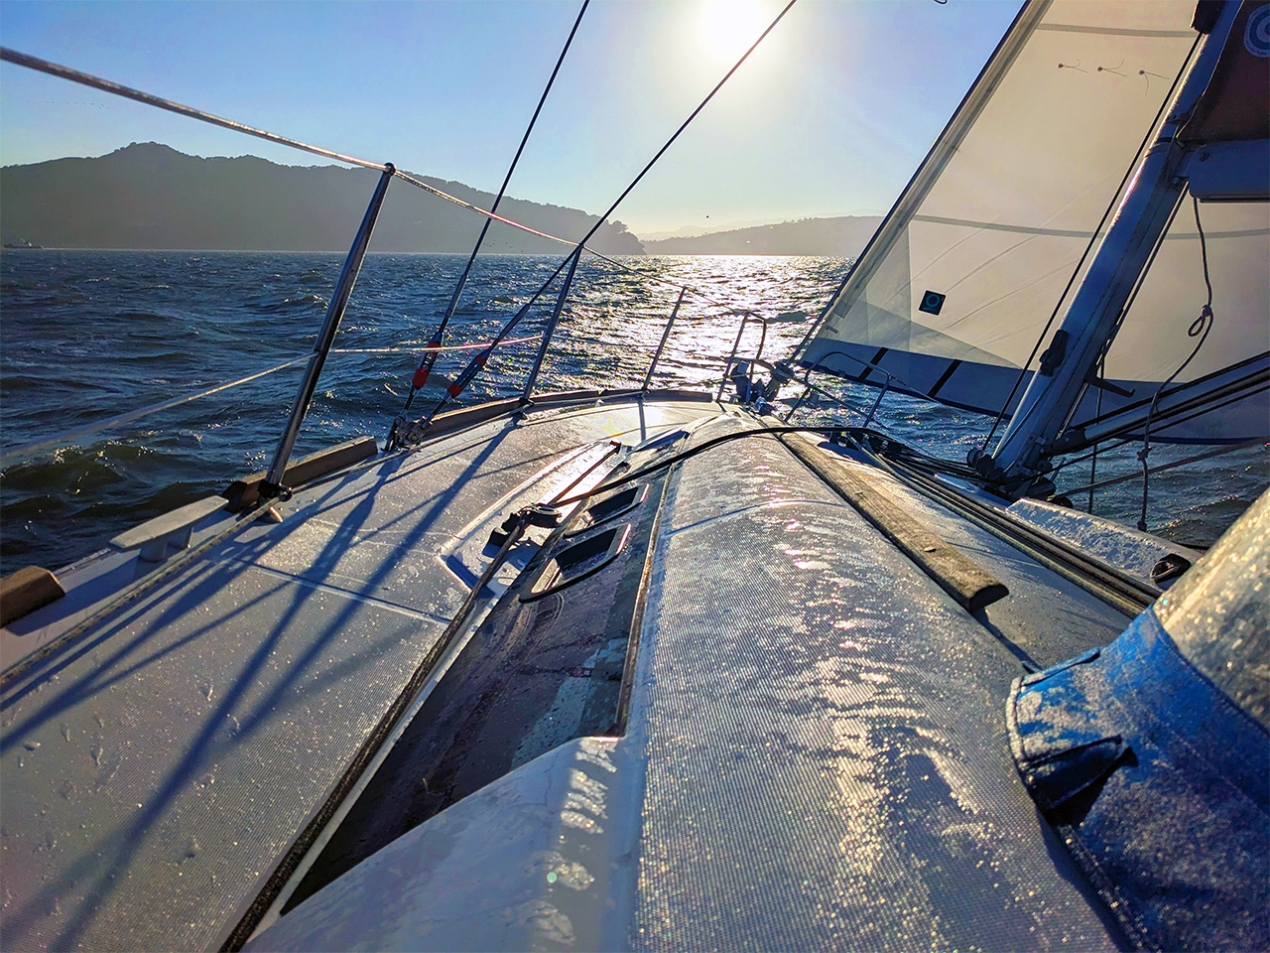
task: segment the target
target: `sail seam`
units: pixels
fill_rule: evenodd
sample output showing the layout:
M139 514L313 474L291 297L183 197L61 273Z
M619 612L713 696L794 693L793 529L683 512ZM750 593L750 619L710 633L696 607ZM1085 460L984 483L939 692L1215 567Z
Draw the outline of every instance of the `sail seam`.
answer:
M1098 232L1082 230L1055 229L1031 226L973 220L920 214L916 214L911 217L910 221L1043 236L1065 237L1086 239L1093 238ZM1270 227L1246 229L1206 232L1205 237L1208 241L1217 238L1230 239L1270 235ZM1168 241L1185 240L1195 240L1200 237L1198 232L1169 233L1164 239Z
M977 221L938 216L915 214L909 220L921 222L1034 235L1089 239L1096 233L1085 230L1070 230Z
M1146 30L1123 28L1100 27L1070 24L1041 24L1034 28L1038 31L1074 33L1100 35L1142 37L1147 38L1160 38L1193 39L1195 35L1194 31Z
M953 359L926 395L933 400L955 372L964 362L960 359Z

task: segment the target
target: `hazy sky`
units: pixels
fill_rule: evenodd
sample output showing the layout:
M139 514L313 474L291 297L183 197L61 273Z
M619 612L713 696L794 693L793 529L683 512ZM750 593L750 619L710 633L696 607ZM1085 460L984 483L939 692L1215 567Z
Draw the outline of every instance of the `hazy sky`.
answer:
M66 2L0 1L0 40L4 45L295 138L491 190L496 189L579 7L579 2ZM690 225L712 227L828 215L881 213L889 207L1018 10L1020 0L801 0L617 213L638 234ZM593 1L511 186L512 195L599 212L603 210L781 7L768 0ZM136 141L160 141L197 156L255 154L287 164L311 165L320 160L3 63L0 67L0 162L9 165L72 155L95 156Z

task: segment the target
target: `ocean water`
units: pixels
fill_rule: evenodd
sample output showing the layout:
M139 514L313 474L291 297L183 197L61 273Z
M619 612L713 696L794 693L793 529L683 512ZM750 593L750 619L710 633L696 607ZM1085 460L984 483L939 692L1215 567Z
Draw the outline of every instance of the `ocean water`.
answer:
M133 524L224 488L233 478L265 468L290 408L301 370L298 365L116 429L69 441L55 449L9 462L17 449L95 421L243 377L309 353L342 261L342 255L274 253L6 251L0 257L0 492L0 572L33 563L55 569L103 547L110 537ZM701 293L686 296L653 384L700 387L717 384L739 328L737 309L752 309L769 321L746 328L740 351L773 359L787 355L850 267L846 259L810 257L681 256L626 259L637 275L600 260L583 261L540 379L539 390L639 385L683 283ZM444 311L465 257L437 255L370 255L362 270L335 346L345 352L330 356L296 449L297 455L361 434L383 438L402 407L418 354ZM1257 446L1152 477L1148 522L1152 530L1187 543L1207 546L1266 487L1270 454ZM479 259L445 343L463 345L487 341L555 268L556 259L533 256L490 256ZM910 445L959 460L982 441L991 422L979 415L888 394L876 422ZM511 337L520 341L501 348L458 403L467 404L519 393L538 346L535 336L551 307L546 300ZM1094 512L1131 523L1137 521L1142 487L1136 479L1097 492ZM430 409L473 352L445 353L413 410ZM863 410L851 414L828 400L814 399L793 422L861 422ZM824 377L817 382L853 406L868 409L877 391ZM1134 446L1099 457L1098 479L1137 471ZM1150 456L1153 467L1195 453L1195 449L1160 446ZM1060 490L1090 482L1084 462L1061 472Z

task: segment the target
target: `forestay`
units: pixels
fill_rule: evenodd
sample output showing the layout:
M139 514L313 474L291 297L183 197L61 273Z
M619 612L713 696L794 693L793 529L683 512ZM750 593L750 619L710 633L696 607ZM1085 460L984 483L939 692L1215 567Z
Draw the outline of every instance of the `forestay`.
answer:
M1001 410L1052 316L1063 307L1093 240L1103 228L1196 42L1192 0L1120 3L1036 0L1024 9L864 253L801 359L831 372L880 386L887 376L862 364L869 361L893 376L892 387L994 415ZM1105 376L1147 398L1195 346L1185 332L1206 299L1197 229L1189 207L1178 215L1107 362ZM1191 380L1266 349L1265 315L1270 308L1264 265L1270 233L1270 210L1265 203L1207 204L1202 206L1218 320L1201 354L1178 380ZM1094 415L1095 392L1091 389L1076 420ZM1125 400L1103 391L1103 412ZM1205 419L1206 433L1221 436L1213 421Z

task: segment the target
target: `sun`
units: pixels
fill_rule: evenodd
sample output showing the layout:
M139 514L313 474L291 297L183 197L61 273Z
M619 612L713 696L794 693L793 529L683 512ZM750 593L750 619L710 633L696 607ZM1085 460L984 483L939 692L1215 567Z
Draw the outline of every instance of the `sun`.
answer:
M752 45L769 23L770 19L759 0L704 0L697 18L698 31L703 51L719 61L734 62Z

